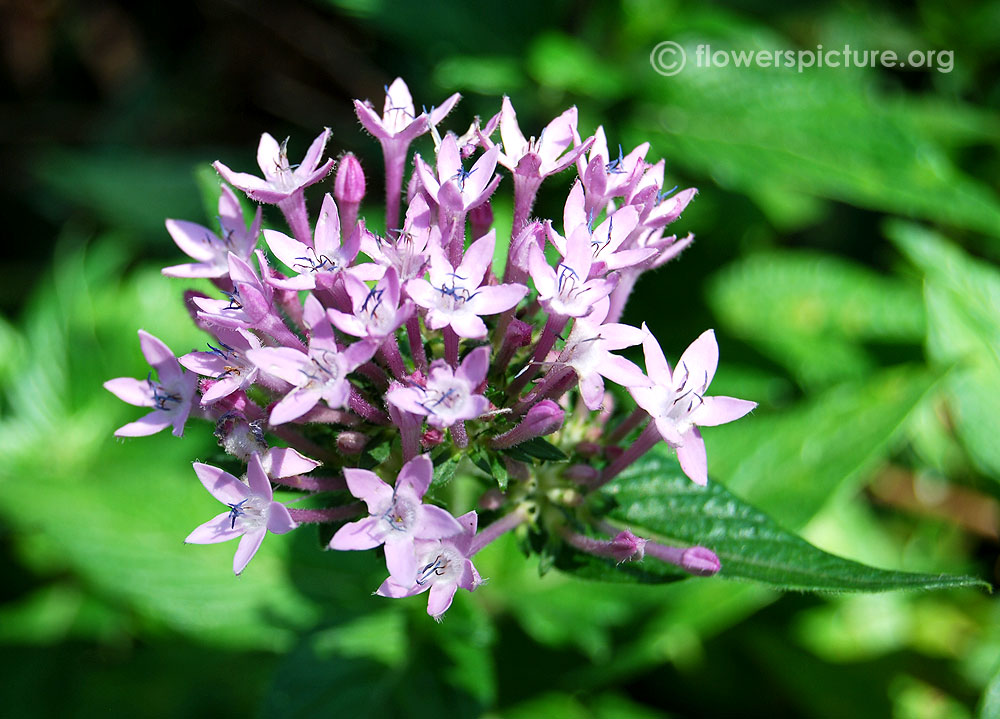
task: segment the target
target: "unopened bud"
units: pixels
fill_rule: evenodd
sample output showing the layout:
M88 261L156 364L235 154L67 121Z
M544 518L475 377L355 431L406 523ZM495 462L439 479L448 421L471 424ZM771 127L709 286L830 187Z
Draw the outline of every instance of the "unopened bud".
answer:
M336 439L338 451L347 455L356 455L362 453L369 440L368 436L360 432L352 431L344 431L339 434Z
M699 576L711 576L717 574L721 568L721 563L717 555L712 551L704 547L698 546L685 550L681 556L680 566L692 574Z
M583 457L588 458L599 456L603 449L601 445L595 442L583 441L576 444L575 451Z
M366 183L363 170L356 156L351 153L347 153L341 159L334 181L334 197L339 205L351 204L358 205L364 197L366 189Z
M599 479L600 473L596 468L583 464L577 464L569 467L562 473L565 478L575 482L586 484Z
M645 552L645 547L647 540L636 536L626 529L621 532L611 540L608 547L610 555L620 563L626 561L632 560L639 561L643 559Z
M531 439L551 434L561 428L565 417L565 411L551 400L546 399L533 406L518 425L509 431L491 439L490 446L496 449L503 449L515 446Z
M486 235L492 227L494 220L494 215L489 200L471 209L468 214L468 218L471 232L471 238L475 240Z
M479 507L484 510L490 511L498 509L503 505L505 497L498 489L494 488L484 493L480 498L479 503Z
M428 449L441 444L444 440L445 435L441 429L435 428L428 428L422 435L420 441L423 447Z

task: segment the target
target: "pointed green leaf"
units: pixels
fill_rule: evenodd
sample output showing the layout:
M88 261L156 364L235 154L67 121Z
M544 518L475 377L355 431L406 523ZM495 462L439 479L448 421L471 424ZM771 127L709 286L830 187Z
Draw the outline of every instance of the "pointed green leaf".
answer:
M846 592L903 589L932 589L963 586L990 586L982 580L966 576L920 574L874 568L826 553L784 529L774 520L714 482L705 487L696 486L684 475L672 453L664 447L657 447L627 470L602 491L617 504L608 516L618 524L652 540L679 546L702 545L717 553L722 563L721 577L756 581L785 590ZM560 568L586 577L616 581L661 582L672 581L684 576L678 569L647 556L642 562L616 565L612 562L590 561L582 553L566 551L560 557Z

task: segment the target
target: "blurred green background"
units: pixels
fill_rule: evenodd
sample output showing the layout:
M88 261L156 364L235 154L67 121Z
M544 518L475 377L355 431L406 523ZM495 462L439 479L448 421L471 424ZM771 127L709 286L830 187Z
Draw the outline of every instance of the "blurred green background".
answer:
M309 530L268 541L243 577L230 574L231 546L186 547L181 539L217 509L191 472L190 461L217 456L209 428L191 422L186 436L115 442L111 432L136 414L100 387L105 378L144 374L135 329L153 331L179 354L203 343L180 304L185 283L160 277L158 268L183 260L163 228L164 217L211 220L199 192L214 158L249 171L261 131L289 137L293 157L326 125L334 130L329 152L355 151L369 172L368 216L378 218L380 154L352 116L351 98L370 98L380 107L383 85L402 74L420 107L460 90L465 98L445 124L456 131L499 110L499 95L510 94L527 135L575 103L585 134L604 124L611 147L653 143L648 158L667 160L667 186L698 186L701 195L672 228L699 238L681 260L643 278L624 321L647 322L673 357L706 327L716 327L723 357L714 391L759 400L754 416L705 433L712 477L827 551L885 568L972 574L996 583L1000 436L1000 155L1000 2L817 3L791 8L753 0L699 5L659 0L423 4L374 0L148 3L9 0L1 4L4 252L0 275L0 699L4 717L73 716L351 716L636 717L963 717L1000 715L1000 612L990 596L973 590L840 596L782 595L752 584L698 579L661 587L601 585L538 571L509 540L490 547L476 563L490 582L473 595L461 594L441 626L427 619L422 600L392 602L369 596L384 572L375 556L323 553ZM954 51L954 69L812 69L694 67L697 45L739 50L839 48ZM649 52L664 39L688 49L688 67L671 78L652 71ZM544 185L536 213L560 219L569 174Z

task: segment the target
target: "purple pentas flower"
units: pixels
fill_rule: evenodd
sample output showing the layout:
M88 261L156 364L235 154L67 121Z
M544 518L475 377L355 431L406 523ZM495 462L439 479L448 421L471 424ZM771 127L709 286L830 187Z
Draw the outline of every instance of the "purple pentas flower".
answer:
M505 96L502 101L499 125L503 147L498 161L512 172L541 179L566 169L584 152L590 148L593 138L568 151L576 136L577 122L577 111L575 107L570 108L554 119L542 130L538 138L526 139L518 124L516 114L509 98Z
M445 210L454 213L464 213L486 201L495 190L500 180L499 175L494 175L500 148L495 146L484 153L468 172L464 168L456 137L450 132L442 141L437 153L436 174L418 154L415 158L416 171L426 193Z
M383 238L367 231L363 233L361 240L361 250L380 266L394 268L401 283L423 275L429 256L429 248L441 245L440 230L436 223L432 223L431 211L424 197L418 193L409 204L402 230L394 237Z
M342 243L342 232L337 205L330 194L326 194L316 223L312 247L275 230L264 230L264 238L274 255L297 274L286 279L271 277L266 282L276 287L293 290L313 289L319 286L329 289L337 274L349 269L359 253L361 232L356 228L346 228L348 234ZM355 271L374 270L377 277L381 268L373 264L359 265ZM364 276L370 279L373 273L369 272Z
M409 300L405 300L400 304L401 288L396 270L390 266L376 285L370 288L366 283L352 274L345 274L344 285L351 302L353 312L349 314L335 309L327 310L329 318L339 330L356 337L366 337L381 342L395 333L410 316L414 310L413 303Z
M236 196L228 186L223 185L219 203L219 220L222 234L221 238L211 230L193 222L170 219L166 220L166 229L180 249L197 262L166 267L161 271L166 276L192 278L225 278L229 272L228 255L230 251L246 262L255 248L261 230L262 214L259 206L248 230L242 208Z
M152 380L152 373L144 380L124 377L113 379L104 383L104 387L127 403L142 407L154 407L153 411L136 421L127 424L115 430L115 435L121 437L131 437L151 435L171 425L175 436L182 436L185 423L192 408L197 386L197 378L195 374L184 372L171 350L160 339L140 329L138 333L143 355L157 375L157 380Z
M451 605L458 587L472 592L483 582L471 559L471 550L477 527L478 517L474 510L456 518L462 529L460 533L441 539L427 540L419 539L414 542L416 558L416 573L407 581L401 581L391 576L383 582L376 593L385 597L399 598L412 596L429 591L427 613L439 621Z
M215 331L218 347L209 343L210 351L198 351L189 353L179 358L180 364L189 370L203 376L212 378L217 381L203 393L201 404L210 404L239 390L248 388L257 380L258 368L246 356L247 351L261 348L261 341L251 332L244 329L234 330L219 326Z
M428 455L419 455L404 464L392 487L371 471L348 468L343 471L351 494L365 502L369 511L369 517L345 525L338 530L329 543L330 548L341 550L364 550L384 545L387 567L394 582L407 586L411 585L417 575L418 563L415 546L415 540L436 540L456 535L464 531L463 527L447 510L421 502L433 477L433 465Z
M595 132L593 145L587 155L581 155L577 161L578 172L585 189L587 214L596 215L604 211L612 198L625 196L640 178L645 168L644 159L650 145L646 141L624 156L620 147L616 159L610 156L605 132L602 125Z
M213 166L226 182L246 193L251 199L264 203L277 205L302 192L307 187L323 179L333 167L333 160L322 161L323 152L331 131L326 128L312 143L301 163L290 165L287 154L287 140L279 144L269 133L262 134L257 151L257 161L264 178L245 173L235 172L218 160Z
M348 375L358 367L372 358L377 348L377 343L364 340L352 344L341 350L337 344L324 310L312 294L306 299L305 320L312 330L307 353L291 347L267 347L246 351L247 358L262 370L291 384L293 389L273 407L269 420L272 425L282 424L299 418L323 400L330 408L337 409L347 406L351 388Z
M408 143L428 130L429 126L436 126L451 110L461 97L458 93L451 95L439 106L426 113L416 114L411 94L404 80L397 77L386 89L383 113L380 117L369 102L354 101L356 113L362 125L375 137L381 141L390 140L404 141Z
M432 365L425 387L415 383L408 386L397 385L387 393L387 402L410 414L427 416L429 424L440 428L449 427L460 421L476 419L489 409L489 401L477 390L485 381L489 365L489 347L480 347L471 351L456 369L439 360Z
M533 241L528 247L528 266L538 294L539 301L551 314L563 317L581 317L591 312L595 302L607 296L614 289L617 279L600 277L589 279L593 262L593 254L590 237L586 227L578 227L561 249L563 256L555 269L548 264L541 249Z
M460 337L478 339L486 336L487 328L480 316L496 314L514 307L527 293L527 287L519 284L481 285L492 261L496 235L495 230L470 245L459 265L454 267L439 248L432 248L429 272L430 281L419 278L407 282L406 291L416 304L427 310L426 323L431 330L449 327Z
M198 316L211 325L235 329L257 327L272 314L273 291L269 284L265 283L250 264L232 253L228 254L229 275L234 287L233 292L224 292L226 299L222 300L200 297L193 297L192 301L200 309ZM262 252L258 250L255 254L263 271L266 266L266 261Z
M190 544L206 544L223 542L239 537L240 541L234 557L233 568L235 574L241 574L260 546L266 533L284 534L298 526L284 505L273 500L272 488L259 456L254 454L248 463L247 484L219 468L201 463L194 463L195 472L206 489L218 500L229 508L193 531L184 541Z
M593 411L601 406L604 393L604 377L625 387L649 383L639 367L630 361L610 352L639 344L645 336L643 330L621 324L603 324L609 308L607 299L598 302L591 313L576 320L556 363L573 369L579 377L580 392L586 407Z
M707 462L705 444L696 426L715 426L739 419L756 407L755 402L728 397L704 395L717 369L719 355L714 330L708 330L698 337L682 354L676 369L672 371L657 341L643 324L643 346L646 368L650 382L645 387L640 383L628 388L638 405L650 415L661 437L676 450L682 469L696 484L707 484Z

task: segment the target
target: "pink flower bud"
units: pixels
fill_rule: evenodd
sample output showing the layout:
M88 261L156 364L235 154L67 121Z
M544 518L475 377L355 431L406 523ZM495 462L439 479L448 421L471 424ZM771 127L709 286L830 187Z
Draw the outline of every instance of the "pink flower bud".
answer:
M436 428L430 428L425 431L421 437L421 443L424 448L429 448L434 447L440 444L444 441L444 434L443 430Z
M601 445L595 442L583 441L577 444L575 448L576 452L582 456L588 458L599 456L602 452L602 448Z
M559 429L563 424L565 412L561 407L551 400L546 399L531 407L523 419L517 426L505 433L494 437L490 442L490 446L496 449L506 449L534 438L551 434Z
M351 153L347 153L342 157L334 182L334 196L338 204L359 204L365 195L366 185L364 173L356 156Z
M471 232L471 237L474 241L487 234L493 225L494 219L494 215L489 201L481 204L469 211L468 216Z
M684 551L681 557L680 566L692 574L699 576L711 576L718 573L721 568L721 563L717 555L709 549L699 546L695 546Z
M599 471L593 467L583 464L577 464L569 467L563 472L563 476L571 481L583 483L585 484L594 481L598 479L600 475Z
M618 560L619 563L631 560L639 561L643 559L645 552L645 547L647 540L636 536L626 529L621 532L611 540L608 547L609 551L609 555Z
M490 511L498 509L503 506L504 500L504 495L498 489L494 488L487 491L480 498L479 503L479 507L484 510Z
M340 452L347 455L356 455L362 453L368 442L368 436L360 432L352 431L343 431L337 437L337 447Z

